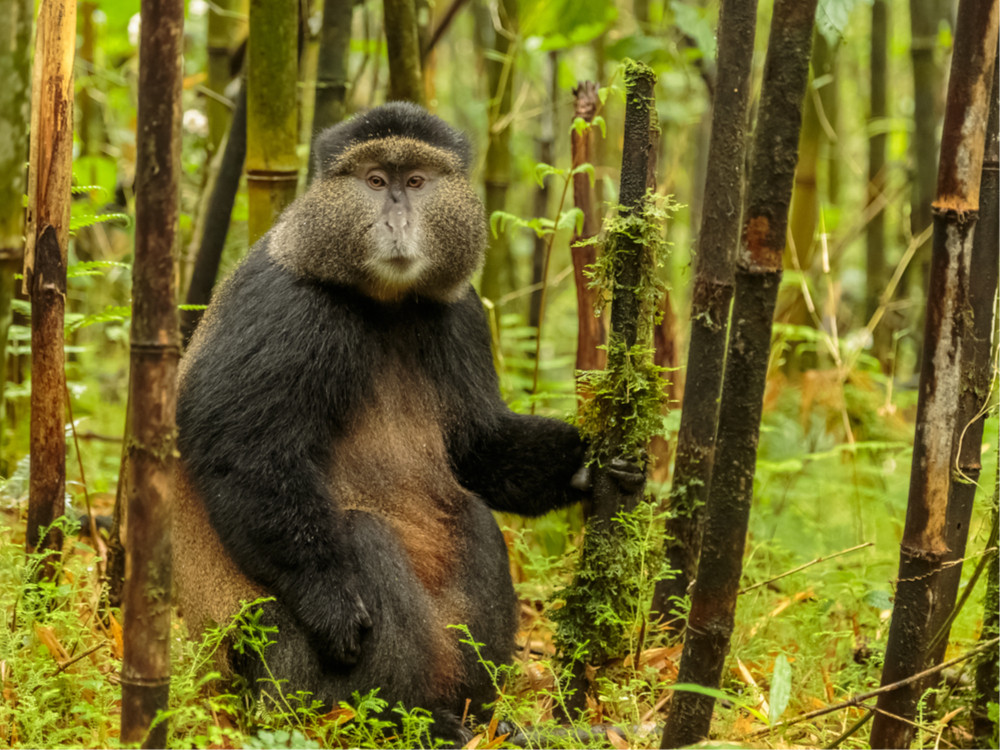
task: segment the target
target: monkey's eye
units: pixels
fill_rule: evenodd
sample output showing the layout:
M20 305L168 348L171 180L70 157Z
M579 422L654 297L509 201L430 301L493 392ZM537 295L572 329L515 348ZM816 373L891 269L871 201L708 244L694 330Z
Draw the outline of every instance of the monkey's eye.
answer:
M378 174L372 174L367 177L367 184L372 188L377 190L387 188L387 182L385 178Z
M426 181L426 179L423 175L415 174L409 177L406 184L408 188L418 189L422 187Z

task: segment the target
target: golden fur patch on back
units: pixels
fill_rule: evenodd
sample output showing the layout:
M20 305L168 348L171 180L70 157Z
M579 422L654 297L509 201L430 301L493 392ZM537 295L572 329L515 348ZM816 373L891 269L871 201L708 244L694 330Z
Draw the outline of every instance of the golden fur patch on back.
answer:
M207 627L227 623L231 617L239 611L241 601L250 601L266 595L263 590L244 576L225 550L217 533L211 524L206 509L193 487L182 464L178 462L176 490L172 515L173 537L173 573L180 609L191 635L199 634Z

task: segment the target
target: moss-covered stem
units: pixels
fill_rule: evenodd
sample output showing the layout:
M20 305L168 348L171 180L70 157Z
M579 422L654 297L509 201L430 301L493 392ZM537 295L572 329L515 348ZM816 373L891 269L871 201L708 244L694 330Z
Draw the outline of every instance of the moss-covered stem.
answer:
M751 504L762 406L770 348L773 314L782 272L782 261L796 161L803 99L805 94L816 0L777 0L774 10L751 158L747 205L737 263L732 319L720 407L715 463L705 511L705 527L678 681L718 689L732 634ZM660 747L681 747L707 738L715 699L698 693L678 691L673 697Z
M654 114L653 101L654 73L645 65L626 62L625 81L627 95L619 215L612 227L603 261L605 273L600 276L611 290L611 332L607 368L596 382L595 394L584 411L583 430L596 461L593 470L593 511L588 521L580 563L572 584L562 592L566 605L554 614L558 625L557 642L564 659L569 657L580 643L588 642L587 663L598 666L610 658L621 655L627 647L639 595L643 549L621 516L634 510L644 495L643 487L624 489L609 471L608 462L623 456L637 462L649 436L650 415L658 415L663 392L653 367L650 343L653 316L658 298L654 277L655 257L653 237L657 232L649 227L647 181L651 148L650 129ZM573 665L575 693L569 703L570 709L585 706L585 665L577 661Z

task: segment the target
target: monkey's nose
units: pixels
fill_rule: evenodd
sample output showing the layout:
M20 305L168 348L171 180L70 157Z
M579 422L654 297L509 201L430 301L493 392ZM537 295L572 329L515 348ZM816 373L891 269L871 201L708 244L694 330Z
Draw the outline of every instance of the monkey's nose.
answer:
M406 213L402 208L397 208L397 209L389 211L385 221L387 225L393 233L399 232L406 228L408 224L408 221Z

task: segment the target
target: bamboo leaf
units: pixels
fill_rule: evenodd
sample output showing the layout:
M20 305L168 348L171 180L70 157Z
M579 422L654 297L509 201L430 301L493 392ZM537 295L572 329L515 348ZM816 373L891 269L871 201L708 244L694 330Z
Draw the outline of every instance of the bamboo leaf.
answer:
M778 720L787 707L791 694L791 680L792 674L790 665L784 654L779 654L775 661L769 695L769 721L773 723Z

